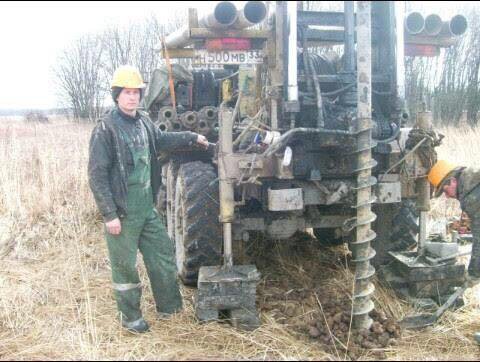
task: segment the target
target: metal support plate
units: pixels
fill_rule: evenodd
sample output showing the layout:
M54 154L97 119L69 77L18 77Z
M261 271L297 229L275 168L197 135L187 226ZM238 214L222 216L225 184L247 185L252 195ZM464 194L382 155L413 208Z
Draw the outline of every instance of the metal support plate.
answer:
M268 209L271 211L285 211L302 210L304 206L303 197L301 188L295 188L297 189L292 189L274 190L268 189Z
M386 203L397 203L401 202L401 182L381 182L377 184L376 193L377 199L377 203L385 204Z

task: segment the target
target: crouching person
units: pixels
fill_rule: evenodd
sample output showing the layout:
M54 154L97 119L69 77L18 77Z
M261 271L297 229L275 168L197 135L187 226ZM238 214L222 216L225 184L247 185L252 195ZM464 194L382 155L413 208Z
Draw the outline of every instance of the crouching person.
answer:
M471 229L473 239L471 257L468 267L468 278L471 285L477 284L480 280L480 169L469 168L465 167L458 167L444 160L439 160L432 168L429 173L428 178L430 182L435 188L435 196L439 196L442 194L449 198L454 198L459 200L462 211L468 215L471 221ZM475 341L480 344L480 332L474 334Z

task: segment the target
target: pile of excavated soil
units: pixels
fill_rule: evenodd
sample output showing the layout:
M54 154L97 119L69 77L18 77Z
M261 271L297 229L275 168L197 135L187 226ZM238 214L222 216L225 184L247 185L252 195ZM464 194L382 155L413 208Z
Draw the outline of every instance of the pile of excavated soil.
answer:
M353 275L347 267L348 257L343 246L329 249L320 247L317 241L306 235L298 235L294 245L293 241L276 246L278 253L271 256L280 260L285 260L285 264L269 262L269 256L263 259L257 256L256 260L268 281L259 290L260 311L265 312L272 312L275 319L280 323L324 346L326 350L340 358L348 357L354 359L370 356L377 359L388 358L384 350L397 345L402 333L400 327L393 317L379 307L370 313L373 323L369 330L353 330L351 322L351 288L345 287L353 284ZM297 272L293 272L296 260L298 261Z
M330 348L333 352L337 351L348 354L351 359L356 359L360 357L362 353L362 349L372 350L375 357L379 359L385 359L386 355L383 349L399 344L397 340L401 337L401 331L400 327L393 318L387 317L383 311L371 311L371 315L373 322L370 329L356 330L351 330L351 304L349 300L342 300L326 302L323 307L323 315L315 314L307 331L311 337Z

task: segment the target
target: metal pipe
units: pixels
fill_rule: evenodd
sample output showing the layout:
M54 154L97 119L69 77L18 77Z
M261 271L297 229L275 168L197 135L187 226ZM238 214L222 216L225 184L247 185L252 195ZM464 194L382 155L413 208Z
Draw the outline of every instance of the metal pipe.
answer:
M233 137L232 133L233 127L233 112L225 107L225 106L221 104L219 112L220 129L219 136L219 147L218 160L219 182L220 210L220 222L223 223L224 251L224 266L228 268L233 265L232 258L232 235L231 224L234 219L234 189L232 181L227 178L226 167L226 160L225 156L233 154Z
M417 193L416 206L419 213L419 229L417 251L417 256L423 256L425 253L425 246L427 235L428 213L430 209L430 184L426 177L416 180L416 191ZM421 111L417 113L417 118L416 127L426 131L430 131L432 127L432 113L426 110L426 103L423 101ZM423 166L428 167L428 164Z
M187 111L180 116L180 120L182 124L185 128L190 130L194 129L197 125L198 121L198 117L196 112L191 111Z
M226 171L225 156L233 153L233 137L232 133L233 125L233 112L229 109L224 108L226 107L221 107L220 112L219 152L219 159L218 163L220 192L220 220L222 223L233 222L234 212L233 184L227 177Z
M344 63L344 68L345 72L353 72L355 66L354 37L354 5L353 1L344 1L344 18L345 40Z
M210 125L206 120L202 119L200 119L198 123L198 127L197 129L199 134L205 135L205 136L209 134L211 131L213 126Z
M430 193L430 186L429 182L425 179L421 179L416 182L417 194L417 201L420 200L417 206L419 210L419 228L418 241L417 252L418 256L423 256L425 253L425 245L427 237L428 212L421 209L422 207L429 209ZM424 205L420 205L423 203Z
M306 82L306 92L308 93L312 93L314 89L313 88L313 82L312 75L310 71L310 63L308 57L308 45L307 38L305 32L306 31L303 31L302 38L302 45L303 49L302 53L302 57L304 68L304 75Z
M375 268L370 264L370 260L375 256L375 251L371 248L370 243L377 236L371 228L371 224L377 216L371 211L371 204L374 200L371 188L372 183L371 168L375 165L371 155L372 140L371 133L371 116L372 108L371 93L372 87L371 50L371 1L357 1L357 23L356 27L357 39L357 83L358 87L357 98L357 142L358 146L356 168L357 175L356 216L356 237L354 242L350 243L353 261L355 265L355 280L353 300L353 327L359 329L370 328L372 321L368 313L374 309L374 304L371 298L375 288L371 280L375 273Z
M231 27L235 22L238 16L236 7L231 1L223 1L218 3L212 11L199 20L199 26L202 27L218 29L225 29ZM188 26L185 26L168 35L165 39L165 46L168 48L180 48L191 44L192 40L190 37L190 30Z
M277 109L278 107L278 103L276 99L271 99L271 126L272 130L278 130L278 113Z
M224 265L227 269L232 268L233 264L232 245L232 224L230 223L224 223L223 226L224 248Z
M345 51L344 56L344 72L353 74L355 71L355 26L354 1L348 1L344 3L344 47ZM347 105L356 106L356 96L357 88L355 83L353 86L348 88L348 91L345 91L342 95L342 102Z
M429 131L432 129L432 121L433 117L431 111L427 111L427 107L425 102L422 102L420 109L421 109L417 114L416 127L417 127L424 130Z
M202 119L204 119L210 122L217 121L218 113L218 111L216 107L210 106L206 106L202 108L201 108L199 112L199 117Z
M307 53L306 58L310 72L313 77L314 84L317 104L317 128L322 129L320 128L324 128L324 114L322 96L321 92L320 83L318 79L317 74L313 65L312 62L311 56ZM306 49L303 50L306 51Z
M455 15L450 21L449 26L450 32L455 36L459 36L464 34L467 29L468 25L467 18L462 15L458 14L460 15Z
M268 147L263 154L265 157L269 157L275 153L281 150L288 145L290 141L295 140L296 137L301 136L315 134L345 135L350 136L354 136L355 134L349 131L332 129L304 128L293 128L288 131L282 135L272 143Z
M172 131L181 131L182 129L182 124L178 118L177 118L170 121L172 127Z
M170 131L174 130L173 129L172 125L170 121L160 121L162 122L158 122L157 124L159 128L162 132Z
M169 121L173 120L177 118L177 114L175 109L171 106L165 106L161 108L160 109L158 115L158 121L161 122Z
M202 27L217 29L225 29L231 27L236 21L238 16L236 7L232 2L228 1L222 1L215 6L214 10L199 20L199 26Z
M289 24L288 47L288 99L290 102L294 102L298 101L298 94L297 71L297 8L296 1L289 1L287 4L287 11L289 18Z
M412 35L416 34L420 34L424 29L425 25L425 20L422 14L418 12L412 12L406 16L404 23L404 26L407 33Z
M165 46L168 48L180 48L188 45L191 44L190 31L187 27L183 27L172 33L168 35L165 39L165 44L162 44L162 47Z
M425 19L425 24L424 29L422 33L428 36L435 36L439 34L442 29L442 24L443 24L442 20L440 16L436 14L429 14Z
M396 53L395 59L396 63L395 71L397 76L393 79L396 79L396 93L400 104L404 103L405 97L405 74L404 51L405 46L404 41L404 3L399 1L394 2L395 9L396 41L395 47Z
M267 12L265 4L261 1L248 1L242 9L238 10L237 14L237 18L233 26L234 28L239 29L247 28L255 25L259 23L265 19Z
M271 100L270 109L270 124L273 130L279 130L282 119L282 113L278 111L284 98L286 83L286 55L287 49L285 42L287 23L287 3L283 1L276 1L274 2L268 2L272 10L269 20L270 24L274 29L271 40L267 44L270 50L275 56L274 61L269 62L269 70L271 74L270 81L270 87L269 96Z
M445 36L459 36L464 34L468 26L468 23L466 18L462 15L458 14L451 18L450 21L444 22L443 21L441 32L440 30L440 35Z
M430 184L426 178L420 179L416 181L417 201L417 209L419 212L419 229L417 251L417 256L423 256L425 253L425 245L427 237L428 214L430 209Z

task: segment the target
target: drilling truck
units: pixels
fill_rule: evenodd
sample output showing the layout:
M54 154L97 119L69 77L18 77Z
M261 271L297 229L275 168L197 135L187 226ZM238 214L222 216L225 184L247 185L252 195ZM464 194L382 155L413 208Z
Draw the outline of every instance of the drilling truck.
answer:
M222 1L203 17L194 9L189 9L187 25L163 38L160 53L166 64L152 74L144 104L154 122L165 132L192 130L205 135L213 145L210 153L190 152L164 156L163 185L158 204L165 217L169 235L175 243L178 275L185 284L198 286L195 310L200 320L216 319L220 311L229 311L232 321L243 326L259 325L255 309L255 286L260 276L254 265L233 265L232 251L259 232L278 240L290 239L297 231L313 230L319 244L330 245L348 242L355 268L355 285L353 299L353 322L355 328L368 328L372 321L368 313L374 308L373 300L375 268L396 260L407 272L397 277L408 290L412 268L408 261L411 255L397 256L426 238L426 217L431 193L426 177L440 140L432 127L430 113L425 109L417 115L409 115L405 103L405 56L436 56L440 48L453 45L468 27L465 17L458 15L447 21L434 14L425 16L417 12L405 14L403 2L344 1L343 11L316 11L303 9L300 1L247 2L239 10L234 2Z

